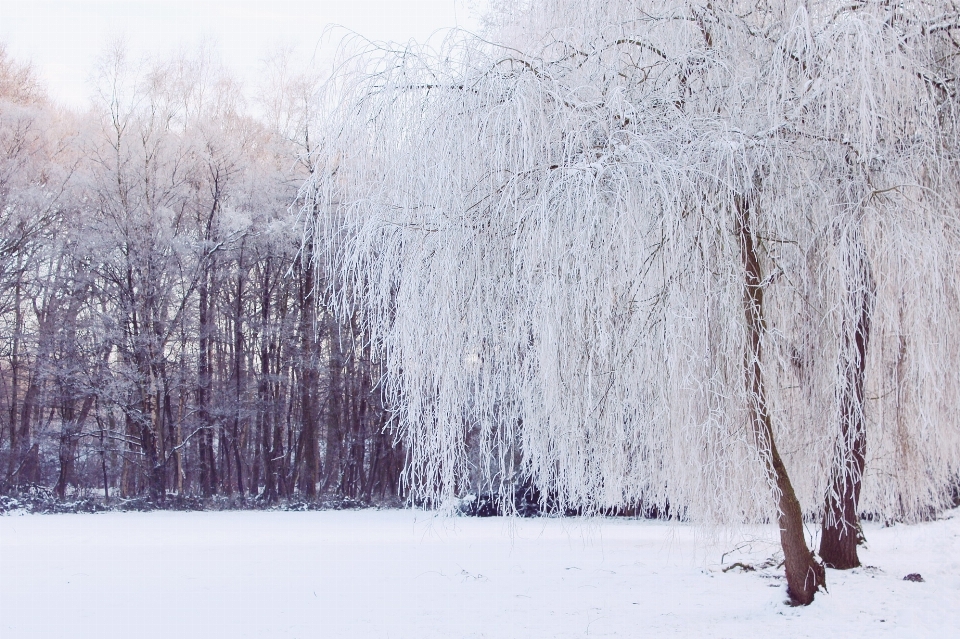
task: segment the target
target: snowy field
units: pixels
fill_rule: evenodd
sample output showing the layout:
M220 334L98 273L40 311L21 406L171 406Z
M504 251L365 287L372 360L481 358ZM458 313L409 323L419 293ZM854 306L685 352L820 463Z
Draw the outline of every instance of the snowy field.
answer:
M828 571L829 594L820 593L808 609L785 606L785 585L774 569L721 572L734 561L759 565L776 552L772 528L751 528L732 533L648 521L558 519L444 518L420 511L368 511L344 512L175 512L0 516L0 638L45 637L120 639L172 637L328 638L689 637L960 637L960 513L953 511L944 520L912 526L866 526L869 547L860 554L867 568L846 572ZM907 573L922 573L925 583L903 581Z

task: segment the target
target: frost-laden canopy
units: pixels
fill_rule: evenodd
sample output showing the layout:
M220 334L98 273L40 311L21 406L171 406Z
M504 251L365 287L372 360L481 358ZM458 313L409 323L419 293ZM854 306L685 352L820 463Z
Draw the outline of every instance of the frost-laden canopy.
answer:
M709 3L554 0L500 18L484 39L455 35L441 52L376 50L354 59L335 90L342 97L313 186L327 210L331 264L340 272L339 304L357 316L388 372L383 382L410 452L406 479L420 496L433 503L467 490L478 477L505 492L528 480L565 506L595 509L645 503L706 520L754 520L772 515L771 485L748 423L750 398L745 385L744 264L737 232L747 209L760 260L765 298L762 369L776 438L805 511L818 511L843 440L840 399L858 313L865 307L871 315L864 409L868 442L861 509L908 518L945 503L949 483L960 467L958 301L956 9L946 2Z

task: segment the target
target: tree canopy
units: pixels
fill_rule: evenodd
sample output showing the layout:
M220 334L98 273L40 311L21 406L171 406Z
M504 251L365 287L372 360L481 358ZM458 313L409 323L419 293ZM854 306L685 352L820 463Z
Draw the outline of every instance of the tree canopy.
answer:
M441 503L482 481L504 495L528 482L559 505L591 511L644 504L703 521L745 521L773 517L778 489L761 462L770 448L749 426L756 393L744 381L751 332L744 315L743 228L755 246L764 299L758 357L775 436L805 513L821 513L833 473L861 476L849 460L856 437L842 425L859 415L867 442L860 511L913 520L946 505L960 466L960 433L954 408L960 395L954 363L958 355L957 99L957 10L951 2L569 2L556 0L502 13L483 37L455 34L441 50L377 48L348 59L331 94L337 105L312 187L327 208L327 262L339 270L341 310L358 314L375 355L386 364L384 386L409 451L406 481L428 503ZM870 340L861 357L855 347L860 316L869 316ZM851 370L862 368L860 402L852 402Z

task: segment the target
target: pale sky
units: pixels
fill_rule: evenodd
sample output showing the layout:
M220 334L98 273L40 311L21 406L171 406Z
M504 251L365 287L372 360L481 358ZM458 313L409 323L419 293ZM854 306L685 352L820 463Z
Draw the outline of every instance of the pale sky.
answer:
M483 0L54 0L0 0L0 38L13 58L31 61L54 98L76 108L85 104L91 93L89 82L97 59L110 44L123 37L130 53L138 57L145 54L164 55L208 41L215 42L226 66L242 79L252 83L262 60L280 47L295 46L300 55L309 59L317 50L320 60L327 58L345 30L333 30L323 39L327 25L340 25L373 40L424 41L439 30L458 26L475 32L479 27L478 8Z

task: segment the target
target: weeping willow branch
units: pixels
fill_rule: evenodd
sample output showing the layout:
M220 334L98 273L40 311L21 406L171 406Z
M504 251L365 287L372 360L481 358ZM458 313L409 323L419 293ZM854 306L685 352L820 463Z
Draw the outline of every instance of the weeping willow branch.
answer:
M593 512L639 504L700 521L753 521L824 512L826 494L857 484L860 510L912 520L948 504L950 484L960 471L960 426L952 408L960 397L958 255L957 104L924 77L957 77L950 29L921 28L953 10L940 1L897 6L895 20L884 2L863 2L853 10L835 2L732 3L725 7L673 0L646 3L552 0L532 5L482 40L464 36L439 52L410 52L337 79L329 144L311 186L326 208L318 242L331 248L321 257L346 285L331 293L341 313L357 315L373 355L385 365L383 385L409 453L405 482L423 503L440 504L478 486L508 496L520 486L532 484L551 505ZM754 204L749 230L757 273L772 274L751 285L763 294L763 330L754 334L744 313L743 231L736 202L747 193ZM851 380L851 328L864 310L855 291L871 290L869 349L864 341L859 380ZM744 356L754 340L764 380L764 409L758 413L754 385L744 383ZM848 463L858 446L846 446L853 414L864 437L864 464ZM789 492L767 462L777 457L791 482ZM850 385L863 388L859 408L850 408ZM525 71L502 73L497 67L508 57ZM426 84L471 90L413 91ZM848 267L856 253L870 269ZM797 509L781 501L792 491Z

